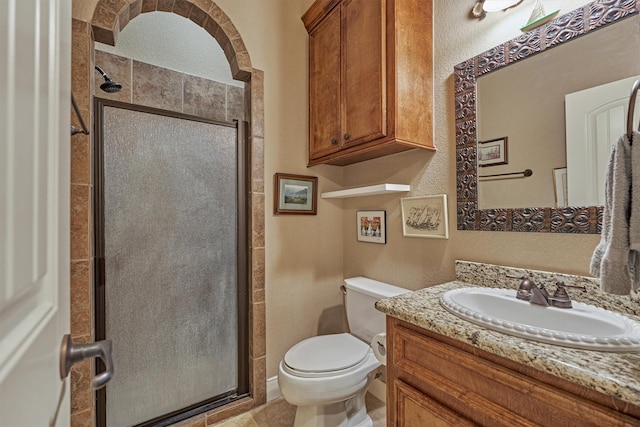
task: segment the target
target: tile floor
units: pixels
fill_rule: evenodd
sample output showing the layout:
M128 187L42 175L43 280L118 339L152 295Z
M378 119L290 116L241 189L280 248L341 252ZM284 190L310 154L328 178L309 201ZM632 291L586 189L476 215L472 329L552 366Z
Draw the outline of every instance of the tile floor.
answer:
M246 413L213 425L216 427L292 427L295 416L295 407L286 402L284 399L280 398L258 407ZM366 405L374 427L386 427L386 405L369 393L366 396Z

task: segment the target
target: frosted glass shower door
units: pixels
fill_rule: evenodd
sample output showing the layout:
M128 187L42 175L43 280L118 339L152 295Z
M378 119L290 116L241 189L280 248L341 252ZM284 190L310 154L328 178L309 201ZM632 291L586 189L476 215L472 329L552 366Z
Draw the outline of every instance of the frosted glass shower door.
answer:
M234 394L238 388L238 241L238 156L236 128L105 105L103 109L102 138L102 205L103 241L95 243L104 247L105 336L114 343L113 359L116 369L114 379L106 389L106 421L108 426L129 426L139 424L215 398Z

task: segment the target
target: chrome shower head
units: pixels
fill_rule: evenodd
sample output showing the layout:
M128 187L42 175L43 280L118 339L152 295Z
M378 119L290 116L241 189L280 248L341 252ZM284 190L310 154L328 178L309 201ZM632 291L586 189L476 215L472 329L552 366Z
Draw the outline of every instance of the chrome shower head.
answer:
M100 72L103 77L106 81L100 85L100 89L108 93L117 93L122 89L122 85L118 83L113 81L100 67L96 65L95 69Z

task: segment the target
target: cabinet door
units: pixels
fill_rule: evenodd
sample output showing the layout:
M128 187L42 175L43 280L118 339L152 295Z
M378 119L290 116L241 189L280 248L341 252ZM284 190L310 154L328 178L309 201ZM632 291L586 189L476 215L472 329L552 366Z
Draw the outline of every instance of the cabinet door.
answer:
M333 9L314 30L309 37L309 123L310 129L309 158L315 159L339 150L341 146L340 141L341 112L340 107L340 37L341 31L340 6Z
M396 379L394 382L395 408L393 408L395 415L395 425L399 427L448 427L452 426L461 427L468 427L477 425L462 417L443 405L421 393L412 387L401 381Z
M353 145L386 136L386 28L385 17L386 0L346 0L343 4L343 102L344 114L342 128L344 145Z

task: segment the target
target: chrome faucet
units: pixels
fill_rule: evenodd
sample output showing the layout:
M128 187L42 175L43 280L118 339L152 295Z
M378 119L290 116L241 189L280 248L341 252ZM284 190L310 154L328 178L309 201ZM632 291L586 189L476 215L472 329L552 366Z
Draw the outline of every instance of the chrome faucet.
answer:
M586 292L586 287L583 285L576 285L574 284L568 285L563 282L557 282L555 293L551 296L545 288L544 284L538 286L526 276L520 277L516 277L507 275L507 277L522 280L516 294L516 298L531 302L529 303L545 306L551 306L559 308L572 308L572 302L565 287L570 287L579 288Z

